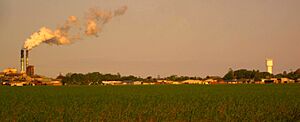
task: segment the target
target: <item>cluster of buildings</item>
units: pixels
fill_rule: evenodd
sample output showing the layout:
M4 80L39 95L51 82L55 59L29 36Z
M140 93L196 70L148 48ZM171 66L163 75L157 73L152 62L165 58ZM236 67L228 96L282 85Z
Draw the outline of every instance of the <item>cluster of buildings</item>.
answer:
M1 72L0 73L0 85L19 86L23 86L30 85L32 86L39 85L60 86L64 84L61 81L63 77L59 77L55 79L49 78L35 74L35 68L33 65L29 65L28 54L29 56L29 51L22 48L21 53L21 65L19 73L16 68L9 68L5 69ZM102 81L103 86L104 85L149 85L170 84L176 84L174 85L183 84L266 84L273 83L277 84L284 83L299 83L300 79L296 80L294 80L287 78L277 78L263 79L260 81L254 81L250 79L237 80L225 81L222 78L218 77L212 77L202 80L192 80L178 81L162 80L158 80L154 82L132 81L134 82L118 81ZM273 60L271 59L267 59L266 62L266 69L271 75L273 72ZM24 52L26 52L26 57L25 59Z
M271 78L269 79L262 79L261 83L263 84L267 84L271 83L280 84L291 83L295 83L298 82L296 83L300 82L300 80L294 80L287 78Z
M35 71L35 67L33 65L29 65L29 59L28 61L29 51L27 50L22 49L21 52L21 65L19 73L18 70L14 68L9 68L5 69L1 72L0 73L0 85L19 86L33 85L31 86L39 85L44 85L61 86L62 84L61 79L56 79L48 78L44 76L36 75L34 71ZM26 57L25 59L24 52L26 52Z
M292 83L300 82L300 79L295 80L287 78L271 78L267 79L263 79L260 81L254 83L266 84L273 83L277 84ZM273 60L271 59L266 59L266 69L268 73L273 74Z
M226 81L219 77L211 77L213 78L209 78L202 80L194 80L176 81L164 80L160 80L153 82L134 81L134 82L115 81L102 81L102 84L105 85L150 85L169 84L176 84L174 85L183 84L272 84L277 84L296 83L300 83L300 79L296 80L291 79L287 78L275 78L263 79L260 81L255 81L252 79L245 79L237 80L237 79ZM266 59L266 71L271 74L273 74L273 60L271 59ZM298 71L299 73L300 71L300 70Z
M197 84L201 85L218 84L277 84L296 83L300 83L300 79L298 80L294 80L287 78L278 78L280 79L274 78L270 78L272 79L262 79L261 81L247 80L249 79L240 80L236 80L226 81L218 79L214 79L198 80L193 80L177 81L163 80L159 80L155 82L150 82L136 81L132 82L120 81L102 81L102 84L105 85L154 85L171 84L175 85L186 84Z
M8 69L4 69L1 73L0 71L0 85L17 86L29 86L42 85L59 86L63 85L61 81L61 79L56 79L48 78L43 76L37 75L34 74L34 69L30 70L30 72L17 72L17 69L13 68L6 68ZM34 68L33 66L32 68Z
M152 82L136 81L132 82L120 81L102 81L102 84L105 85L154 85L171 84L177 85L182 84L215 84L220 83L216 80L212 79L208 79L206 80L192 80L178 81L162 80L157 80L156 82Z

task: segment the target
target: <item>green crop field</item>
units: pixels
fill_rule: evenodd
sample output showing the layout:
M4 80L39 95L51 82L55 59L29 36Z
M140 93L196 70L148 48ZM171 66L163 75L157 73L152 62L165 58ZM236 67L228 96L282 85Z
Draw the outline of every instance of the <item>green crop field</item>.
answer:
M300 121L300 84L276 85L277 84L263 85L245 85L170 85L136 86L73 86L53 87L45 86L23 87L16 87L0 86L0 121L93 121L184 121Z

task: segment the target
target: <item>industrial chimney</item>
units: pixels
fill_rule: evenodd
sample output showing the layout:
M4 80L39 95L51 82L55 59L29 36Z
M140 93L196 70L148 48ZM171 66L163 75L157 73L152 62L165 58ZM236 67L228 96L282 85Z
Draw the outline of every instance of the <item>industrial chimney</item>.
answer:
M28 58L29 54L29 50L26 49L26 67L25 65L24 69L28 69L27 68L29 65L29 59ZM26 72L27 72L27 71L26 70Z
M25 72L24 65L24 51L25 50L21 49L21 62L20 60L21 66L21 73L24 73Z

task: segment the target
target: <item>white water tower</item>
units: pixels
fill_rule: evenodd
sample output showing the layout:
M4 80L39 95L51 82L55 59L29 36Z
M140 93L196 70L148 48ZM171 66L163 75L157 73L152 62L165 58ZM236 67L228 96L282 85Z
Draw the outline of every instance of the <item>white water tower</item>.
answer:
M267 71L268 72L271 74L273 74L273 60L271 59L266 59L266 63Z

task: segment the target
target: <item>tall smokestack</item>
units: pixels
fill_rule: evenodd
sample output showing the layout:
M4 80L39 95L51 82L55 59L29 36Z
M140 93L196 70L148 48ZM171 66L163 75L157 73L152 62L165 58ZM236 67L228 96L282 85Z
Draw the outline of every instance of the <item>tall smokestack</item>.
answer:
M29 50L26 49L26 65L24 69L28 69L27 68L29 65L29 59L28 58L29 54Z
M22 48L21 53L21 62L20 60L21 66L21 73L25 71L24 68L24 50Z

